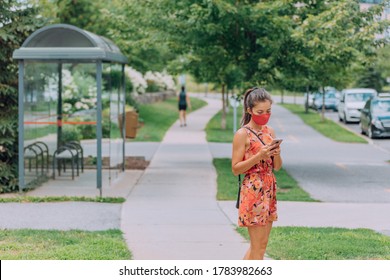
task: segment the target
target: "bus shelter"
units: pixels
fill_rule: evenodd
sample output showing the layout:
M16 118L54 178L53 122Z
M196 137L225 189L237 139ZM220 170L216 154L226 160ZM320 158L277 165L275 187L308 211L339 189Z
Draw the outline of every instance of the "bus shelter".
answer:
M125 124L125 77L124 68L128 61L115 44L106 38L67 24L56 24L41 28L30 35L19 49L14 51L13 58L18 60L19 74L19 124L19 184L21 190L63 180L69 186L78 182L90 186L97 186L102 196L102 185L108 183L119 177L125 168Z

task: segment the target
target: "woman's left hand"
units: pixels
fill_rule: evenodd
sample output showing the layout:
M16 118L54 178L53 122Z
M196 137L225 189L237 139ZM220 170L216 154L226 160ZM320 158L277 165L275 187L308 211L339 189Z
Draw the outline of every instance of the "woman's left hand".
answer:
M272 149L271 154L272 152L272 156L280 156L281 152L280 146L275 147L277 148Z

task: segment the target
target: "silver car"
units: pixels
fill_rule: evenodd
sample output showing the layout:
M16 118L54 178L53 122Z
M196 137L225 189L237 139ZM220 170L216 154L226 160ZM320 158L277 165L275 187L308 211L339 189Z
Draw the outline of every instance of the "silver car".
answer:
M359 122L360 120L361 111L363 108L367 100L376 96L377 96L377 92L375 89L363 88L353 88L351 89L344 89L341 93L340 101L338 105L338 110L339 120L346 123L351 122Z

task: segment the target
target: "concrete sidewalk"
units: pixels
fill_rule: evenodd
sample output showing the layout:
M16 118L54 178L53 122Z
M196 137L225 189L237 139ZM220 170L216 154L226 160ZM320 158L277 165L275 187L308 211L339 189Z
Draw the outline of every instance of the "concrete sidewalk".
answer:
M212 157L205 136L204 128L209 120L220 108L220 100L207 99L209 105L188 115L188 127L180 127L178 121L172 126L161 143L150 164L124 204L122 210L122 219L121 228L135 259L241 259L248 248L247 242L235 231L235 227L220 208L216 200L216 172L212 164Z

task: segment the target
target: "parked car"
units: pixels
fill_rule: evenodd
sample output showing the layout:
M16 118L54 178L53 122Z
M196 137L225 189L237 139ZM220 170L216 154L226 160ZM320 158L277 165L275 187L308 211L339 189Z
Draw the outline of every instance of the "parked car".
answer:
M368 99L372 98L378 95L376 89L360 88L354 88L352 89L344 89L341 93L340 101L338 105L338 110L339 120L346 123L351 122L360 122L360 117L361 111L365 105Z
M370 138L383 137L390 137L390 94L379 94L378 96L368 100L365 105L361 113L360 120L360 125L362 134L367 134Z
M337 96L337 92L335 91L328 91L326 92L325 93L325 101L324 103L326 111L328 109L334 110L332 111L337 111L338 109L339 98ZM315 95L313 105L314 109L321 110L323 105L323 97L321 93Z

